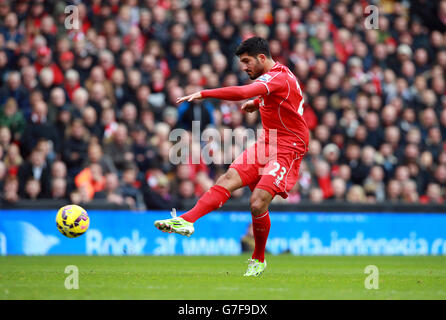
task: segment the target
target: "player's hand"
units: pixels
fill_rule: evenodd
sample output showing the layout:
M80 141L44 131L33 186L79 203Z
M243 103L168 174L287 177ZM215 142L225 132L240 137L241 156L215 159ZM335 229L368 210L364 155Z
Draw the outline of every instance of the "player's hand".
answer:
M178 104L182 102L186 101L190 102L194 100L198 100L202 99L201 91L199 92L197 92L190 95L185 96L178 98L177 97L176 103Z
M255 111L258 110L258 105L257 107L254 103L254 100L250 100L242 104L241 109L243 111L248 112L250 113Z

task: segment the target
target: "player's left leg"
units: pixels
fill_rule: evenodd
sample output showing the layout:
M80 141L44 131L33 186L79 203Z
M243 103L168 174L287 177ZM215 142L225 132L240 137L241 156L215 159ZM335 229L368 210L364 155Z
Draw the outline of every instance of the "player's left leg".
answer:
M172 218L163 220L158 220L154 222L155 227L164 232L172 232L187 236L191 236L194 232L194 222L203 216L221 207L231 196L231 192L243 186L243 182L237 171L233 168L229 168L227 172L218 179L215 185L210 188L207 192L203 194L192 209L177 218L176 214L172 214Z
M255 163L256 149L256 144L254 144L237 157L225 174L219 177L215 185L208 190L197 202L195 206L190 210L178 217L172 213L173 218L169 219L155 221L155 227L164 232L173 232L188 236L192 235L194 231L194 222L205 215L221 207L230 197L233 191L246 185L253 186L259 179L258 172L258 168Z
M266 268L265 253L266 245L271 225L268 208L273 198L273 194L270 192L259 188L255 188L250 199L253 232L255 243L255 248L247 270L244 276L258 276L262 274Z
M232 192L243 186L243 182L237 171L233 168L229 168L226 173L219 177L215 185L210 188L197 202L195 206L190 210L181 216L186 221L193 223L200 218L205 215L221 207L230 197Z

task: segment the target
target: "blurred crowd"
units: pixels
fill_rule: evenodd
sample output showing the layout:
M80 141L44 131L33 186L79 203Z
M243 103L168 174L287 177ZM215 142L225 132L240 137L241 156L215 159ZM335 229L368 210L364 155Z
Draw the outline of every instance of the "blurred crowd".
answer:
M273 59L287 65L296 74L305 96L305 118L311 131L310 150L302 162L300 178L286 200L276 196L275 201L288 203L334 201L358 203L400 202L411 203L443 203L446 193L446 1L380 1L376 28L365 29L366 7L374 1L280 0L126 0L57 1L53 0L17 1L0 0L0 193L2 202L12 204L24 199L62 199L75 203L87 203L97 198L137 210L178 208L184 200L198 199L230 165L220 160L211 164L189 161L174 165L168 156L177 142L168 139L172 129L185 129L181 141L191 141L192 121L200 121L201 130L212 127L222 133L226 128L243 135L244 129L256 129L261 126L258 113L242 114L239 102L209 100L175 105L176 98L202 89L245 84L250 81L239 65L233 51L241 41L255 35L268 39ZM233 198L249 198L249 190L241 189L233 193ZM221 145L213 143L213 154L222 153ZM76 8L65 11L67 4L73 4ZM194 141L189 149L200 148Z

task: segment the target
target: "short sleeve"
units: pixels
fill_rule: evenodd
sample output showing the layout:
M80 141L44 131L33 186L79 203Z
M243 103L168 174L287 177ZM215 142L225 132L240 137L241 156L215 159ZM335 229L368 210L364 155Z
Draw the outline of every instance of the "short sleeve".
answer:
M254 81L257 82L261 83L266 86L266 87L268 91L268 95L273 92L277 90L283 86L283 83L280 78L280 72L273 72L269 73L266 73L261 76Z

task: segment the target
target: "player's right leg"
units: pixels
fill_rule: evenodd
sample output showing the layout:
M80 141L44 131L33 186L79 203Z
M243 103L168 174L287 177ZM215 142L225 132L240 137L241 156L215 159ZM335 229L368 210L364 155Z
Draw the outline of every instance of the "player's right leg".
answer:
M255 246L248 268L244 276L252 276L256 277L261 275L264 271L266 267L265 252L266 245L271 225L268 208L275 194L273 191L268 191L264 189L255 188L251 197L250 202L252 218L252 224Z
M196 205L190 210L179 217L172 215L173 217L169 219L155 221L155 227L164 232L172 232L188 236L192 235L194 231L193 223L203 216L219 208L230 198L231 192L243 186L243 182L238 173L235 169L229 167L228 171L219 178L214 186L212 187L198 200Z

